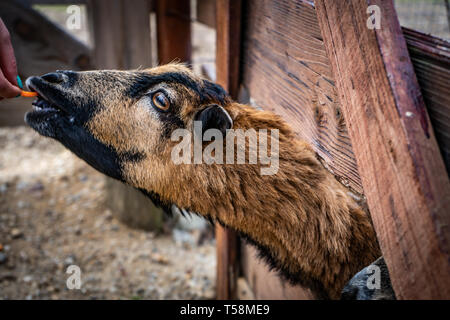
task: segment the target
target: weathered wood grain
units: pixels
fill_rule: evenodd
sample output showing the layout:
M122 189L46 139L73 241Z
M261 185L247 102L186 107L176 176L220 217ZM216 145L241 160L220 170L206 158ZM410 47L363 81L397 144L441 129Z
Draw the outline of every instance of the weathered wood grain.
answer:
M429 116L448 172L450 175L450 42L409 29L403 27L403 32L419 84L421 88Z
M347 123L365 192L379 241L390 272L391 278L397 297L401 299L450 299L450 231L450 185L408 53L392 1L373 0L369 1L355 0L340 2L329 0L317 0L315 3L319 22ZM382 10L381 30L369 30L366 25L368 4L377 4Z
M313 5L308 1L289 1L247 0L243 45L243 83L247 88L254 103L258 106L272 111L280 115L291 124L300 137L311 143L328 168L339 178L342 183L359 193L363 193L355 159L337 94L331 69L324 45Z
M232 97L236 99L238 94L239 76L240 41L241 19L241 0L217 0L216 5L216 57L217 83L227 90ZM230 299L236 297L236 285L238 274L238 262L237 258L238 250L236 233L217 224L216 229L217 253L217 299Z
M245 88L252 104L279 114L292 125L300 137L310 142L329 168L347 185L358 192L362 191L345 124L339 108L333 77L321 36L314 8L309 1L284 1L250 0L246 2L244 18L242 53L242 84ZM242 272L256 299L314 299L313 294L300 286L293 286L279 278L276 272L270 271L268 265L257 258L253 247L243 243L240 258Z
M157 30L158 54L158 58L159 64L165 64L177 59L181 61L190 63L191 59L191 53L192 49L191 42L191 28L190 5L190 0L156 0Z

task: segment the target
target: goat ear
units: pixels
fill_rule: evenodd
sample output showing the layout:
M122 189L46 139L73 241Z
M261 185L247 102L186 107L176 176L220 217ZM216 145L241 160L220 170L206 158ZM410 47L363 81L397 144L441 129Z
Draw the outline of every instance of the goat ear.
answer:
M228 112L222 107L218 105L214 104L208 106L200 111L196 114L194 120L197 121L201 121L202 123L203 133L207 130L212 128L220 130L223 134L225 136L227 129L231 129L233 126L233 122Z

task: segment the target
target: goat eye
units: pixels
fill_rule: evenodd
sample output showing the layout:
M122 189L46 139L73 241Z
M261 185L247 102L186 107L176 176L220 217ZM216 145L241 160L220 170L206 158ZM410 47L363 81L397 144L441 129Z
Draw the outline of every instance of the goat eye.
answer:
M167 111L169 108L170 104L168 99L163 92L158 92L153 95L152 100L154 106L164 111Z

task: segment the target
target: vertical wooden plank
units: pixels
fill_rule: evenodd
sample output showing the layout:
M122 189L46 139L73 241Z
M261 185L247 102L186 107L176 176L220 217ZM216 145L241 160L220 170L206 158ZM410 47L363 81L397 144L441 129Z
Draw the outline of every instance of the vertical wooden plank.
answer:
M89 3L92 8L92 24L95 46L95 60L97 68L104 69L130 69L140 67L150 67L151 63L150 32L149 13L150 15L150 4L149 0L139 0L133 1L132 7L124 0L113 1L103 0L96 0Z
M124 60L124 29L122 15L122 1L95 0L90 2L90 4L92 9L90 13L92 19L91 24L93 30L94 40L94 57L96 67L100 69L110 69L114 68L121 69L125 69Z
M215 236L216 234L217 252L217 263L216 286L217 295L216 296L217 300L235 299L236 297L237 280L238 274L237 247L237 236L235 232L229 229L223 227L216 223Z
M450 229L450 183L429 120L392 1L372 0L350 0L343 2L331 0L317 0L315 3L323 38L332 67L363 185L379 241L390 272L391 278L397 297L401 299L450 299ZM368 5L374 4L381 8L381 29L368 30L366 23L369 16L366 12Z
M239 65L241 22L241 0L216 0L216 59L217 83L225 88L235 100L238 94L239 76ZM216 230L217 252L217 299L230 299L236 297L236 283L238 274L237 259L237 237L234 232L217 225Z
M197 0L197 21L204 24L212 28L216 28L216 9L215 11L216 0Z
M130 69L140 67L146 68L151 67L151 50L150 27L150 12L151 8L149 0L134 0L131 6L128 2L124 2L123 11L125 48L124 49L124 61L126 68Z
M150 0L135 0L131 6L126 0L111 1L107 0L92 0L88 3L90 7L90 13L94 37L94 52L96 67L100 69L132 69L140 67L151 67L150 26ZM162 226L163 213L161 209L154 206L150 199L146 197L140 192L131 187L113 179L106 177L107 202L116 218L130 226L150 230L159 230Z
M231 1L233 0L217 0L216 5L216 31L217 35L216 46L216 62L217 82L227 90L234 99L236 99L238 94L239 80L239 75L241 24L241 14L242 4L241 0Z
M191 30L190 7L190 0L157 0L156 4L157 24L158 59L160 64L165 64L177 59L183 62L191 63Z
M298 1L247 0L245 8L245 32L242 39L241 68L242 85L247 89L253 105L273 112L284 118L300 138L310 144L327 168L344 185L361 194L363 190L347 129L346 120L342 114L329 59L323 42L315 8L310 2L305 0Z

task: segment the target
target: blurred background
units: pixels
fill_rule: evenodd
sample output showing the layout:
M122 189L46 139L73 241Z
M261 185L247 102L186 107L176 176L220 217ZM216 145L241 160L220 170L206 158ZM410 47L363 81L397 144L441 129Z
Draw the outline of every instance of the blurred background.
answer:
M450 0L396 0L394 1L398 17L402 26L441 38L446 40L450 40Z
M140 193L95 171L55 141L39 136L23 123L24 113L31 108L31 99L22 97L0 102L0 225L0 299L211 299L215 297L216 252L213 227L195 215L181 215L175 208L172 217L165 215ZM84 70L98 68L111 68L126 69L156 66L158 61L157 32L167 32L156 24L155 4L151 1L31 1L9 0L0 2L0 16L10 32L17 60L19 74L23 80L32 75L39 75L59 69ZM191 48L181 60L190 62L195 72L214 74L215 30L196 19L196 1L191 1L190 16L181 17L190 23ZM82 290L68 290L66 286L66 268L72 264L80 266L82 274ZM164 13L170 17L174 13Z
M0 299L215 299L216 252L213 228L195 215L182 215L174 208L172 218L165 215L140 193L98 173L56 142L40 137L23 123L24 114L31 106L31 98L18 98L0 101L0 234ZM173 60L172 52L179 52L178 58L189 63L197 73L215 81L215 0L168 1L134 0L85 0L1 0L0 5L0 16L9 29L17 60L19 73L23 80L32 75L39 75L59 69L81 70L110 68L125 69L153 66ZM395 0L397 12L402 25L450 41L450 13L449 0ZM66 286L66 268L73 264L81 267L83 284L81 290L69 290ZM163 43L164 34L175 31L179 33L180 43ZM188 46L183 41L187 36L192 40ZM172 8L168 8L167 3L178 3ZM178 26L174 19L183 23Z

